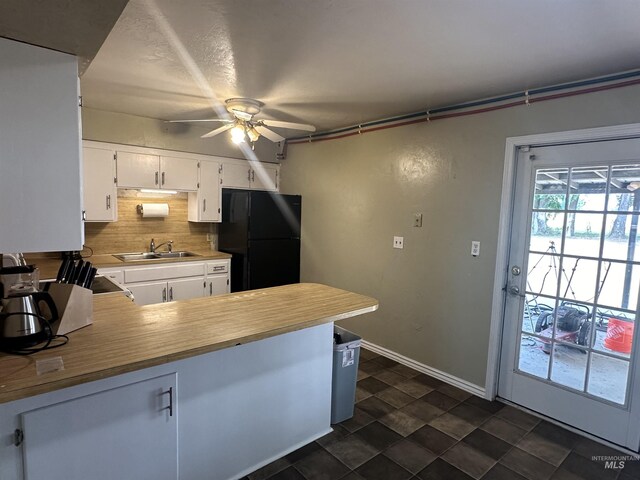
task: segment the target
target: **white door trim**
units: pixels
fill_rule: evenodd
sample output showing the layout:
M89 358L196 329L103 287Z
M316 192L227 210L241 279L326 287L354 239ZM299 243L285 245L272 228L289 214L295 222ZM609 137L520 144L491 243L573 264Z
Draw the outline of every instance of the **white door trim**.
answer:
M518 148L525 146L537 146L629 138L634 137L640 137L640 123L559 132L547 133L507 138L505 150L497 250L491 318L486 379L485 384L485 398L492 400L497 396L498 376L502 338L502 324L505 301L503 286L506 285L509 253L509 243L513 202L515 175Z

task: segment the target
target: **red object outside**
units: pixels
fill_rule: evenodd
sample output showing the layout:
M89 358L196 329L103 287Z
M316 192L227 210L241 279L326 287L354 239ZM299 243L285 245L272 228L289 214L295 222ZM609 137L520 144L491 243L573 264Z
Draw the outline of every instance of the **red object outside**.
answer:
M632 322L615 318L609 318L608 323L606 337L604 341L604 346L607 348L620 353L630 353L632 348L632 344L634 328L634 324Z

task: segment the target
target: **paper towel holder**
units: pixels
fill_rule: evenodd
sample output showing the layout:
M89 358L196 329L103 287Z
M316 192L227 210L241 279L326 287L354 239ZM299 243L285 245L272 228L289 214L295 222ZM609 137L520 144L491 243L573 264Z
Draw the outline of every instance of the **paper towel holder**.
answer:
M136 204L136 212L144 217L144 204L138 204L137 206ZM167 213L164 213L166 214L161 216L167 216L168 212L168 208L167 211ZM151 204L154 205L156 204Z

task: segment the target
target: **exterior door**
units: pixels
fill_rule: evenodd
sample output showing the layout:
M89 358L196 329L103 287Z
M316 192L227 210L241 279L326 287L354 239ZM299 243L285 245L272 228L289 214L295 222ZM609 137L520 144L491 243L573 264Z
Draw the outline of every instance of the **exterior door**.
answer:
M637 452L640 444L640 412L636 323L640 282L640 248L637 244L637 227L640 207L640 139L619 140L521 149L517 164L508 272L498 396Z

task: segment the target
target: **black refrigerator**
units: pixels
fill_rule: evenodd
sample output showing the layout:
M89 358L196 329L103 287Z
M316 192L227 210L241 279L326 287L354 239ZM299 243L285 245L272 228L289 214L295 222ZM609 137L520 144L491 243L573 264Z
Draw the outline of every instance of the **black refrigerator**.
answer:
M301 195L284 195L272 192L229 189L222 189L222 222L219 226L218 250L232 254L231 265L231 292L236 292L300 282L300 267Z

